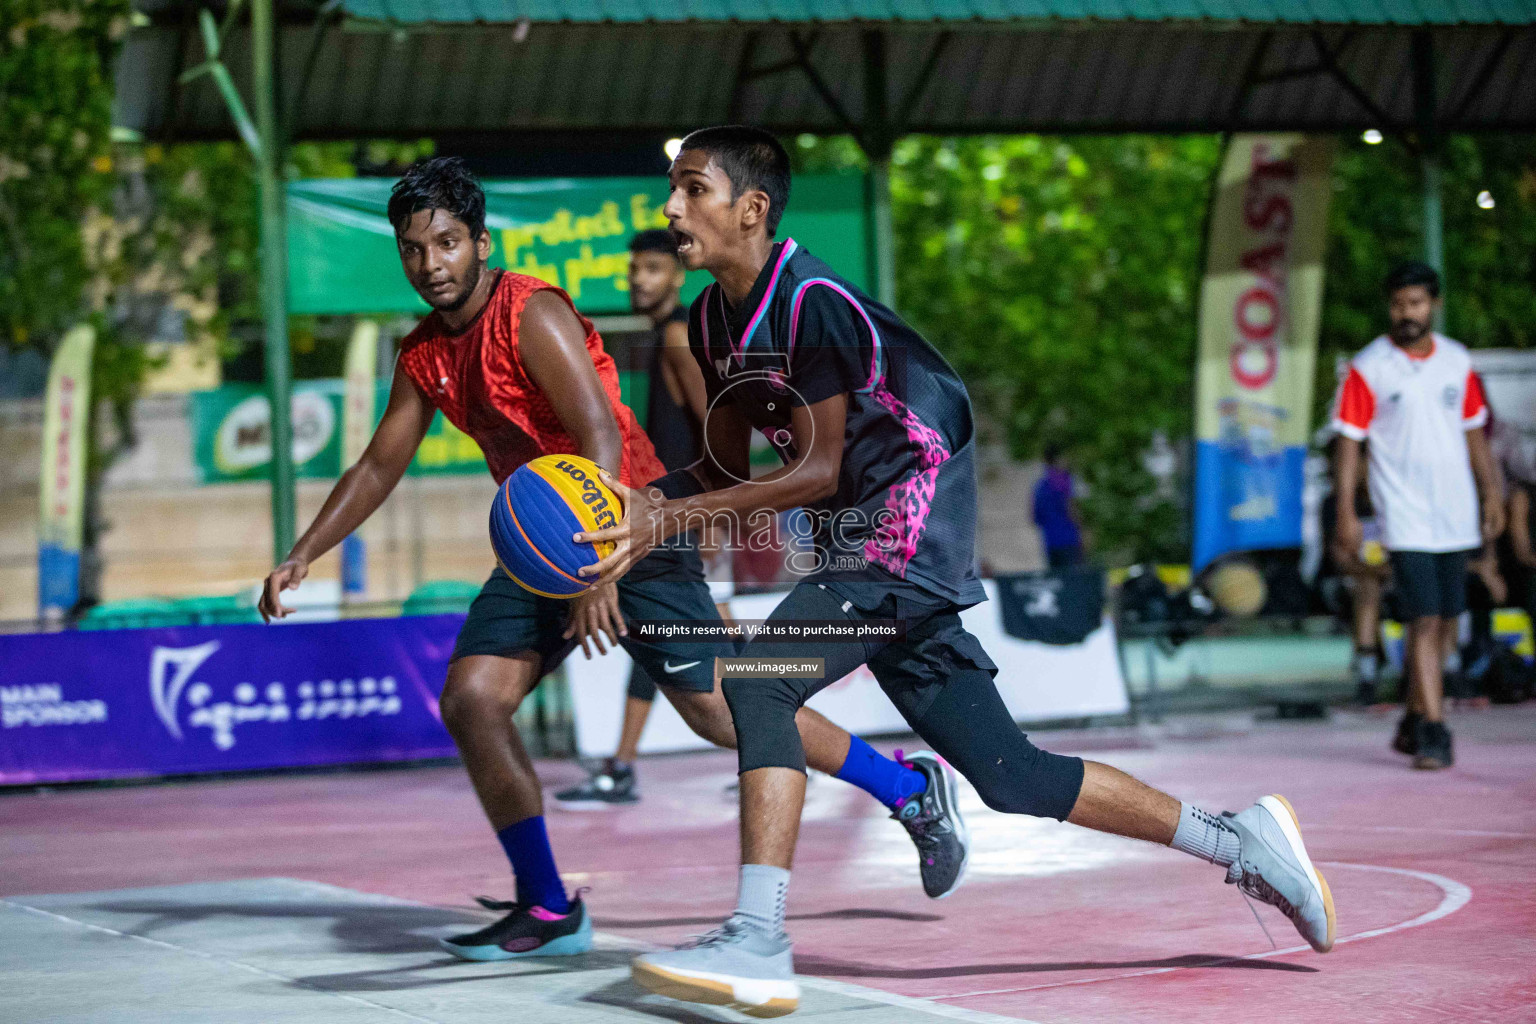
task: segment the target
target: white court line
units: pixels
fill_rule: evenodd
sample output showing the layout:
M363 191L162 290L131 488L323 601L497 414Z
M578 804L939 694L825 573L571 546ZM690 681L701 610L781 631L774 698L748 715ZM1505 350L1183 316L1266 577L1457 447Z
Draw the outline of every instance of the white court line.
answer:
M1308 824L1308 831L1331 830L1357 832L1364 831L1476 837L1536 839L1536 833L1527 833L1470 829L1392 826L1328 825Z
M74 925L91 931L133 940L149 945L194 956L204 960L228 965L271 980L298 985L306 989L379 1010L422 1024L448 1024L440 1019L424 1017L360 997L327 989L241 961L219 956L170 942L125 932L75 919L61 914L0 898L0 905Z
M856 984L829 979L800 975L797 979L802 986L851 997L926 1013L942 1018L978 1024L1040 1024L1035 1021L935 1003L927 998L906 996ZM594 940L602 943L604 948L642 952L662 951L672 947L594 930ZM355 895L359 892L319 881L287 879L298 884L329 893ZM404 906L442 908L398 897L368 893L370 897ZM496 916L475 907L469 912L489 917Z
M1346 862L1318 862L1320 866L1332 868L1348 868L1402 875L1430 882L1442 890L1443 896L1437 907L1414 918L1394 924L1353 934L1336 940L1335 946L1380 936L1428 924L1452 914L1467 904L1472 897L1472 888L1445 876L1415 870ZM945 1000L1014 993L1115 981L1187 970L1207 968L1241 960L1256 960L1272 958L1310 950L1311 946L1304 944L1257 953L1216 959L1201 964L1158 968L1090 978L1061 981L1038 985L977 991L927 997L936 1000Z
M253 965L162 940L120 931L6 899L0 898L0 905L50 918L93 931L195 956L208 961L222 963L270 979L299 985L307 989L387 1012L421 1024L450 1024L442 1020L421 1016L360 997L320 987ZM846 982L802 976L798 979L804 987L924 1013L940 1018L967 1022L971 1024L1039 1024L1034 1021L934 1003L923 998L905 996ZM371 899L395 905L436 909L444 908L398 897L369 893L306 879L275 879L329 894L350 896L365 895ZM593 935L604 947L641 952L669 948L600 932Z

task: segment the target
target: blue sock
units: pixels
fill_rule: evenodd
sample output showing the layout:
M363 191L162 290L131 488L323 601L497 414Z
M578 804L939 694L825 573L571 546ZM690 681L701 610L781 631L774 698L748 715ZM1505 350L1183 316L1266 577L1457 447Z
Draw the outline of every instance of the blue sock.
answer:
M926 778L923 774L881 755L857 736L851 736L847 758L835 776L864 790L893 811L898 803L926 789Z
M519 903L541 906L555 914L566 914L570 908L569 900L557 869L542 816L534 816L500 829L497 835L511 863L516 882L516 898Z

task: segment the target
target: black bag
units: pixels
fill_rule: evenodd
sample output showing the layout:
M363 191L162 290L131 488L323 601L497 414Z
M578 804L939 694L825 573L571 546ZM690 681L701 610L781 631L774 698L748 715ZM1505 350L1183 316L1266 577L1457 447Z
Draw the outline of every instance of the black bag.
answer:
M1506 704L1518 703L1531 698L1536 690L1536 670L1521 657L1505 644L1496 642L1490 666L1481 681L1483 691L1493 703Z

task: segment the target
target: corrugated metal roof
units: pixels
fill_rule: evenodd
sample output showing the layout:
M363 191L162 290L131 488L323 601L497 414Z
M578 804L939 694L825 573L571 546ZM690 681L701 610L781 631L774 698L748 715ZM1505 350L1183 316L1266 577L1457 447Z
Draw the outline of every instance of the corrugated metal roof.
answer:
M536 23L816 23L863 22L902 23L1000 22L1045 20L1154 21L1180 20L1241 22L1254 24L1452 25L1529 24L1536 20L1536 0L341 0L344 9L351 17L404 24L513 23L524 20Z
M1213 27L1192 22L1048 23L1023 28L911 25L886 28L888 106L899 132L1334 130L1415 126L1411 50L1415 30L1397 27ZM535 25L519 43L514 25L432 27L393 32L347 23L326 35L296 114L297 138L458 137L534 142L539 132L676 133L705 124L744 120L782 133L846 131L802 67L795 67L790 27L693 22L679 25L637 24ZM1427 30L1434 56L1435 125L1443 130L1533 130L1536 122L1536 28L1443 27ZM205 78L178 91L175 76L204 59L197 33L160 28L135 31L119 63L117 123L159 138L231 137L230 121L217 91ZM865 123L863 26L829 25L813 32L808 64L848 118ZM283 29L280 76L290 91L300 79L311 30L296 26ZM225 47L236 82L248 82L247 37L238 29ZM1320 44L1354 88L1320 69ZM929 76L921 75L941 41Z

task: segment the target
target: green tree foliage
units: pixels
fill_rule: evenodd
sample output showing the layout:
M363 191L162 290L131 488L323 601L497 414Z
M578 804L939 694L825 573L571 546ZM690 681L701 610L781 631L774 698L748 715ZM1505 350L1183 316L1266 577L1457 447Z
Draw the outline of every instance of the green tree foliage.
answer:
M1529 348L1536 344L1536 142L1530 135L1457 136L1446 138L1442 158L1446 315L1446 333L1473 347ZM1423 214L1420 160L1402 140L1391 136L1382 144L1369 146L1356 137L1344 142L1335 166L1314 416L1320 424L1327 415L1335 384L1334 366L1384 330L1386 315L1381 283L1395 263L1423 257ZM1491 210L1478 207L1477 196L1487 190L1496 204Z
M1176 557L1185 543L1178 495L1161 493L1142 463L1155 435L1186 438L1191 430L1192 379L1202 222L1220 142L1212 136L1011 137L956 139L914 137L901 141L894 154L891 183L898 299L902 313L943 351L968 383L985 431L1019 458L1037 457L1048 443L1062 444L1090 489L1083 509L1103 550L1140 557ZM812 139L795 146L808 167L852 163L846 141L823 150Z
M89 276L80 230L81 212L104 202L110 190L111 68L117 45L128 27L128 0L5 0L0 5L0 342L15 346L49 343L79 315L81 291Z

